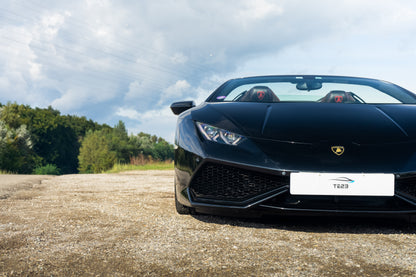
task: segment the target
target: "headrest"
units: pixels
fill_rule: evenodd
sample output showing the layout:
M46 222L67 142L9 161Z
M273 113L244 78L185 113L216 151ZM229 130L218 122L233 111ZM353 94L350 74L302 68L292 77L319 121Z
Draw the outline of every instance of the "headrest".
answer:
M348 92L340 90L334 90L332 91L331 91L324 97L319 100L319 102L330 103L354 103L356 102L354 98L352 96L350 92Z
M265 86L255 86L249 90L241 97L239 101L248 102L276 102L280 101L279 99L269 87Z

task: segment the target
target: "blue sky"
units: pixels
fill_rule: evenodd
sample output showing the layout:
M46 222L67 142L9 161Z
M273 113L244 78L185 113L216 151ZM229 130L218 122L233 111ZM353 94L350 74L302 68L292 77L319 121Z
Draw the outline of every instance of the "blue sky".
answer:
M416 2L399 0L341 0L335 1L261 0L257 1L189 0L115 1L95 0L52 1L46 0L0 0L0 103L10 101L40 107L52 106L63 113L89 117L97 122L114 125L120 120L124 121L130 133L144 132L158 135L172 142L177 118L168 109L172 101L193 100L199 103L223 82L231 78L255 75L292 74L314 74L345 75L375 78L392 81L416 93Z

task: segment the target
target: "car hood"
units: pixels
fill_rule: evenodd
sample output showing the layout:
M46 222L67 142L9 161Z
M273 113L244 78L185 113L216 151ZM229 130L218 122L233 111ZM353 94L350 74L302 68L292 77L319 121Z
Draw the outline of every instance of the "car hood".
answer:
M258 139L274 140L295 143L320 143L324 142L339 143L346 142L358 144L378 144L416 141L416 105L380 105L358 104L310 103L206 103L192 113L193 119L241 134L249 138Z

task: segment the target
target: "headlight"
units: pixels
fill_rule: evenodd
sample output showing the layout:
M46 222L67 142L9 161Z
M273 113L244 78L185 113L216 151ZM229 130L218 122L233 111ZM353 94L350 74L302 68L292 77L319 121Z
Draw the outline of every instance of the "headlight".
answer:
M215 127L204 123L196 122L198 128L206 139L212 141L225 144L232 145L237 145L243 138L243 136L236 134L232 132Z

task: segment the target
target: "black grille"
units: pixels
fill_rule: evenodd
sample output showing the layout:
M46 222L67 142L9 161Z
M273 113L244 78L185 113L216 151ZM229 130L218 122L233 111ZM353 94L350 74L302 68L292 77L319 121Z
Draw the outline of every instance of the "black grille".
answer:
M404 193L416 199L416 175L412 175L414 174L410 175L405 175L400 177L396 179L395 186L395 191L398 192Z
M190 188L195 197L199 201L203 201L203 199L209 199L222 201L241 202L277 189L289 184L289 177L272 175L259 172L242 169L226 165L210 163L202 166L191 183Z

